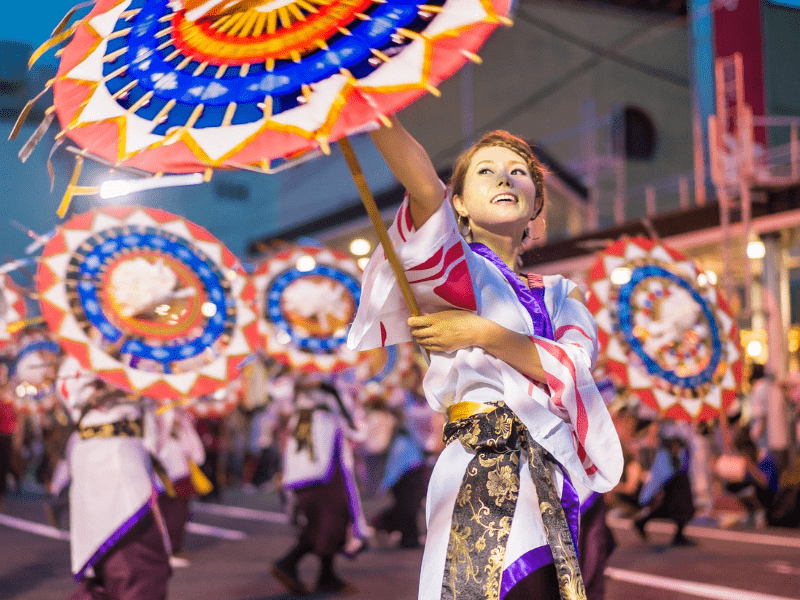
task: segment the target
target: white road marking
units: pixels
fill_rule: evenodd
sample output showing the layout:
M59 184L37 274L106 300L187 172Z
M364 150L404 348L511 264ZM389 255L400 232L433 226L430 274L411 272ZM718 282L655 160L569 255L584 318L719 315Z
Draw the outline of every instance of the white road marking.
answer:
M0 514L0 525L5 525L12 528L50 538L65 541L69 541L70 537L69 531L57 529L48 525L21 519L7 515ZM247 537L246 533L238 530L214 527L198 523L191 522L186 525L186 531L194 534L233 540L241 540Z
M728 541L795 548L800 548L800 538L796 537L785 536L710 528L710 527L688 526L683 530L687 536ZM648 532L673 534L676 527L671 523L650 521L645 528ZM633 522L629 519L610 518L606 521L610 527L616 529L633 529Z
M289 517L283 513L263 511L228 505L213 504L204 502L194 502L192 505L192 511L202 513L228 517L261 521L280 524L289 524Z
M210 526L194 522L188 522L186 525L186 531L193 534L214 537L231 540L241 540L247 537L246 533L236 530Z
M647 587L668 590L714 600L798 600L795 598L791 598L703 583L681 580L638 572L608 567L605 571L606 576L614 580Z
M16 529L59 540L69 540L69 532L55 528L51 526L21 519L9 516L4 514L0 514L0 524Z

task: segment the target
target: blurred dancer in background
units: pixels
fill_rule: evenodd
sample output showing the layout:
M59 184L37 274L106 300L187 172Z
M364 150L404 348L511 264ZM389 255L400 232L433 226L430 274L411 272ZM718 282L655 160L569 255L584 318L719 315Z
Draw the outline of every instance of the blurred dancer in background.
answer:
M150 452L156 448L156 430L153 413L120 391L111 388L80 367L76 359L66 358L59 372L60 391L72 413L78 428L68 458L70 469L70 541L73 573L80 585L69 600L165 600L171 571L169 563L169 540L157 503Z
M642 539L647 540L645 528L647 522L654 518L665 518L676 522L677 528L671 543L675 546L691 546L696 544L684 535L684 528L694 516L695 510L689 473L690 465L690 452L685 427L689 425L670 422L664 422L659 430L660 446L656 453L655 459L640 494L639 503L643 508L637 513L634 524Z
M188 562L185 558L178 556L182 549L186 523L189 518L189 501L195 494L207 494L211 489L211 483L198 467L205 461L205 450L188 413L175 405L157 415L158 435L157 457L169 482L165 490L159 496L158 502L168 531L172 553L170 564L174 567L188 566Z
M380 486L381 490L390 492L393 498L393 504L376 516L371 524L377 532L401 533L399 544L401 548L421 548L417 521L420 507L426 495L427 477L427 469L420 437L415 437L407 426L401 406L389 407L386 400L373 398L372 402L383 401L378 408L392 418L392 427L388 448L388 453ZM365 408L369 410L369 403Z
M11 394L13 394L9 380L8 364L0 361L0 511L4 510L5 495L7 491L8 481L12 473L13 436L17 428L17 417Z
M319 557L321 565L315 588L316 593L350 594L358 590L335 573L334 557L344 549L349 529L355 537L362 538L366 536L363 514L353 471L353 454L351 442L360 441L362 437L352 412L352 406L346 406L343 398L330 383L307 378L296 386L294 413L289 423L290 436L284 454L283 482L285 487L294 492L296 517L300 525L297 543L287 554L273 565L272 574L294 594L305 594L308 590L299 577L298 564L308 553Z

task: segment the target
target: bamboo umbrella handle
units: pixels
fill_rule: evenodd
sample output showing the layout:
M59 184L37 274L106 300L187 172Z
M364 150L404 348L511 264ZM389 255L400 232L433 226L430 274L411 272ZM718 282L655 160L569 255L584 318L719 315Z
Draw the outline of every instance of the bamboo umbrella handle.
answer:
M388 234L387 230L365 178L356 155L348 138L344 136L339 140L339 144L361 197L363 203L384 250L385 256L389 261L401 290L402 294L412 316L420 316L421 314L417 303Z

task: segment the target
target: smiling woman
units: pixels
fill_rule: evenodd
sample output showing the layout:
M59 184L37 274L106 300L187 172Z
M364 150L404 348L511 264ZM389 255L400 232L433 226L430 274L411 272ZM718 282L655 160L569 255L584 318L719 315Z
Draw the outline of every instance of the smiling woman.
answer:
M495 131L484 136L457 160L451 184L452 199L455 210L459 216L459 224L468 241L475 242L488 241L490 246L497 244L506 245L494 236L508 234L511 241L517 240L521 244L530 225L542 211L545 199L545 191L543 170L526 142L504 131ZM509 249L513 255L503 257L506 263L515 269L518 246ZM509 207L508 211L502 212L489 209L491 205ZM522 234L516 234L521 226Z
M362 299L347 342L352 349L365 350L413 340L430 352L430 365L423 383L429 405L449 418L444 433L447 444L432 473L428 497L428 531L419 589L420 600L455 599L586 598L576 554L578 499L574 479L593 491L606 492L620 480L622 457L618 437L591 374L597 348L596 327L575 284L561 277L521 276L515 269L526 228L541 212L544 201L544 173L525 142L503 131L487 135L457 161L449 191L438 178L426 152L396 120L371 135L379 151L408 192L389 233L423 315L409 318L401 310L400 290L379 246L364 270Z

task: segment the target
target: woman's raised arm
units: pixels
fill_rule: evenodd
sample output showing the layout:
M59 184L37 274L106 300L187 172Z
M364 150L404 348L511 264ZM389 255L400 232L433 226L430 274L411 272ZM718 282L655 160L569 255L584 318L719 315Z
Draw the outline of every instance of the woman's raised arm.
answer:
M445 194L445 189L437 174L432 162L426 151L399 122L395 117L391 117L392 127L384 126L370 134L375 145L394 174L409 193L411 217L416 228L420 228L440 206Z

